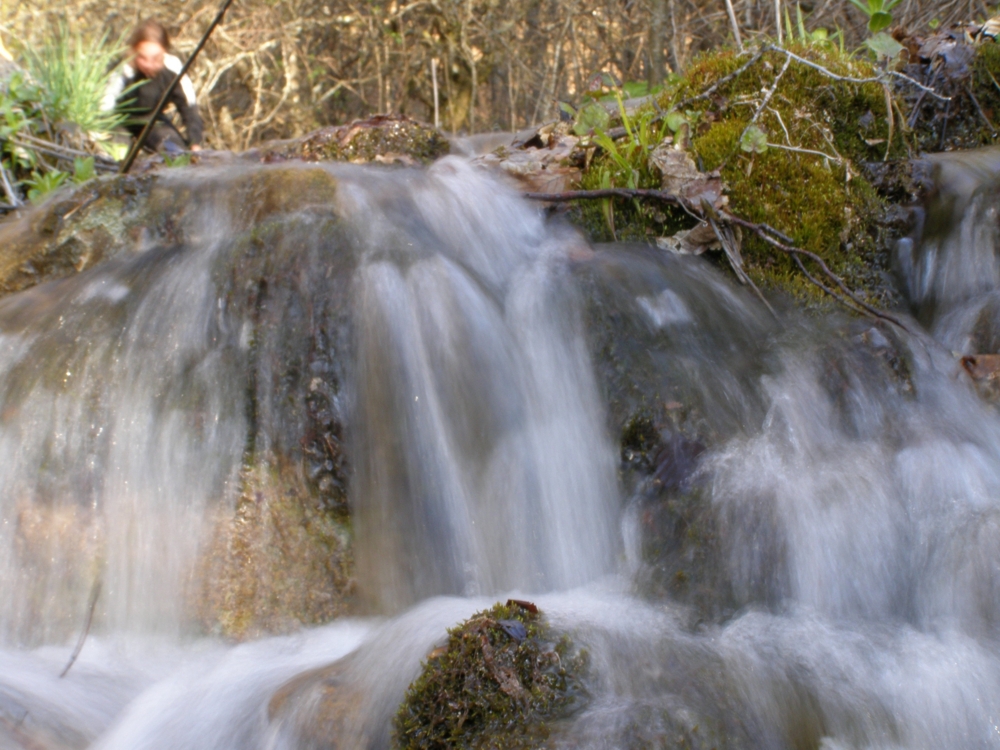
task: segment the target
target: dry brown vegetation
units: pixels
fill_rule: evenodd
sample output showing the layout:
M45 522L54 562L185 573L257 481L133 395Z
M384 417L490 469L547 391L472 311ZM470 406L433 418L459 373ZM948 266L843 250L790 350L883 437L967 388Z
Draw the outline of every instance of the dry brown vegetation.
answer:
M199 91L211 146L242 150L265 139L300 135L321 125L336 124L377 112L400 112L433 123L436 67L440 125L449 131L515 130L556 116L558 100L575 101L597 72L607 72L622 80L657 82L671 71L682 71L696 53L724 43L732 37L723 0L342 0L237 0L195 65L192 76ZM87 36L105 34L117 39L142 17L154 14L169 27L181 55L190 52L218 9L215 0L164 0L154 3L127 0L0 0L0 36L11 51L42 44L63 24ZM893 12L898 24L921 29L934 19L946 24L987 18L993 11L983 0L904 0ZM863 15L845 0L804 0L801 4L809 28L843 29L848 50L856 47L865 34ZM744 38L775 34L776 0L732 0Z

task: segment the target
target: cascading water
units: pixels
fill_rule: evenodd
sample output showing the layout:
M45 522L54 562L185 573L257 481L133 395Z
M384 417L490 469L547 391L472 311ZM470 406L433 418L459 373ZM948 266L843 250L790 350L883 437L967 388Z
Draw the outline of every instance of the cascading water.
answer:
M444 160L426 172L330 167L234 167L162 176L149 200L182 207L183 230L162 230L89 272L0 299L0 747L383 748L390 744L390 718L425 656L448 627L514 590L527 595L591 654L587 700L551 729L550 747L971 748L1000 746L1000 417L975 392L953 354L1000 352L991 305L997 289L994 178L945 160L922 235L901 244L899 261L909 298L929 335L841 319L776 321L704 263L627 245L594 249L461 161ZM392 616L349 620L234 646L205 634L199 613L220 518L237 517L261 495L252 477L286 482L287 467L336 514L339 440L349 471L350 526L342 533L356 556L357 610ZM58 678L80 629L94 581L102 583L92 631L67 677ZM629 422L627 446L619 463L608 427L633 412L660 415L643 430ZM226 549L249 566L237 538Z

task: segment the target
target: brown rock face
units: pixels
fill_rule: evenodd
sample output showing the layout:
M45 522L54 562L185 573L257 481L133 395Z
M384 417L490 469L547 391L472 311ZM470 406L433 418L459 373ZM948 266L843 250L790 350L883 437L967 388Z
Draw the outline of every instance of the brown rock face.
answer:
M247 154L258 155L263 162L271 162L296 159L308 161L347 161L353 163L403 164L409 166L428 163L449 153L449 143L443 135L433 128L401 115L377 115L364 120L357 120L347 125L326 127L298 139L269 143Z

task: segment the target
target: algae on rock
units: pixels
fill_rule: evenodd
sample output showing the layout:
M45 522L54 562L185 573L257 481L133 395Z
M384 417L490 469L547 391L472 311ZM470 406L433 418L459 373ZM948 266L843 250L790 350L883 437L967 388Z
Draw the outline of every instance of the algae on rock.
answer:
M402 750L460 748L537 748L549 734L548 723L580 707L585 699L582 682L587 666L587 652L576 650L568 636L557 636L533 605L511 600L476 614L450 631L447 645L432 652L419 677L411 685L394 721L395 746Z

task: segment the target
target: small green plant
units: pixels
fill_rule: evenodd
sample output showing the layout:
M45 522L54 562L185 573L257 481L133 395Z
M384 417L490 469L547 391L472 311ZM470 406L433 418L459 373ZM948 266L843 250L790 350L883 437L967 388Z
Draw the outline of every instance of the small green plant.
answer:
M631 117L625 109L623 100L619 94L617 99L620 117L625 133L625 138L617 141L602 129L595 129L594 142L603 149L613 166L609 173L613 186L630 188L645 187L642 183L649 175L648 157L650 153L664 138L668 129L676 132L688 123L685 117L679 113L670 113L664 122L656 123L651 110L643 110Z
M73 182L81 183L86 181L95 177L95 161L93 157L75 157L74 162Z
M849 0L869 17L868 28L871 33L875 34L889 27L892 23L892 16L889 11L898 4L901 0L866 0L866 3L861 0Z
M50 193L63 185L70 176L68 173L55 169L53 169L43 174L33 173L33 178L26 181L29 186L28 193L28 199L33 203L38 203Z
M750 124L740 138L740 147L742 151L752 154L762 154L766 152L768 148L767 135L760 127L755 124Z
M574 121L573 133L580 136L589 135L598 130L607 130L611 117L606 105L626 99L633 99L656 95L662 91L662 86L650 87L647 81L627 81L621 84L613 77L604 73L598 73L591 78L590 87L583 95L583 101L578 108L561 101L558 107Z
M164 162L167 167L179 167L188 166L191 162L191 156L187 153L182 153L172 157L170 154L164 154Z
M598 129L606 129L610 120L610 115L604 105L597 101L592 100L574 112L575 118L573 129L574 134L581 136L587 135Z
M800 44L818 47L832 51L839 50L843 55L845 51L842 31L838 30L832 34L825 28L818 28L811 31L807 30L800 5L796 3L796 22L793 26L787 6L785 10L785 18L786 36L789 41L794 41Z
M888 34L884 32L879 32L865 41L865 44L875 55L878 61L895 59L904 48L901 44Z
M76 156L81 148L95 151L109 141L109 133L124 122L125 114L101 109L111 69L121 45L111 44L103 37L87 43L78 35L72 37L62 25L54 32L51 43L40 48L23 50L24 71L15 71L0 90L0 159L9 183L3 190L8 200L17 203L26 195L30 201L37 201L69 179L78 183L93 178L96 172L95 157Z

